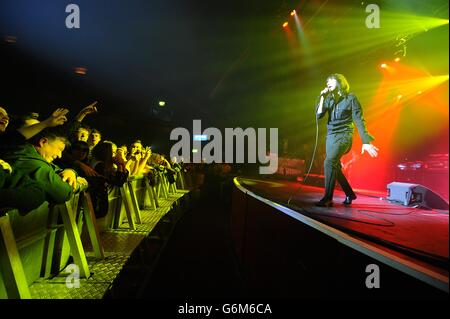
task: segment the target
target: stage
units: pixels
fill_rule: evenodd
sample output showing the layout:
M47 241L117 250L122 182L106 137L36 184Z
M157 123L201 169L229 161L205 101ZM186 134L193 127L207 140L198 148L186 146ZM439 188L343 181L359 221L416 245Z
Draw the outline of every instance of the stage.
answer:
M386 194L357 190L357 198L349 208L341 204L345 197L343 191L335 190L334 206L329 208L317 207L313 204L323 196L323 189L318 187L303 185L299 182L273 179L257 179L241 177L235 179L235 188L246 195L245 223L234 228L235 241L243 243L238 249L238 255L244 255L249 236L243 228L249 227L250 215L256 217L260 211L266 210L260 205L271 206L273 214L283 214L295 218L282 223L300 223L336 240L340 243L387 266L448 293L448 258L449 251L448 210L438 210L409 207L386 200ZM259 202L255 208L248 208L249 197ZM234 213L233 225L239 224L239 213ZM318 246L316 255L323 253ZM241 237L239 233L246 233Z

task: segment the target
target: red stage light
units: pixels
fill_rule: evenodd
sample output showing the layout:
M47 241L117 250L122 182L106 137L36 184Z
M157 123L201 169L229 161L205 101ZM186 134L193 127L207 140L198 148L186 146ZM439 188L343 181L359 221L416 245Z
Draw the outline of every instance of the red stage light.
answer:
M288 22L284 22L282 26L284 27L282 28L286 28L288 26Z

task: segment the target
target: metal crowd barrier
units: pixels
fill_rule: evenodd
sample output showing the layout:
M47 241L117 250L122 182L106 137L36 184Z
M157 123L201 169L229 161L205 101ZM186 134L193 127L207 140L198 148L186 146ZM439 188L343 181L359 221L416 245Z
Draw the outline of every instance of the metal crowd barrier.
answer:
M40 278L49 278L56 275L66 267L71 255L74 262L79 268L79 278L88 278L90 273L80 235L84 222L94 251L94 255L98 258L104 258L104 253L90 196L87 191L83 190L61 205L50 205L47 201L36 209L23 216L15 209L11 209L5 212L1 219L1 234L2 242L0 246L0 298L30 298L28 286Z
M159 199L167 199L172 194L177 193L178 189L176 183L178 179L183 182L179 182L180 186L184 186L184 178L182 173L178 172L175 183L169 183L165 174L161 174L156 185L152 186L146 176L131 176L125 184L121 187L115 187L109 194L109 209L106 217L107 221L106 224L112 229L117 229L121 227L125 218L129 225L129 229L136 230L136 224L141 224L141 215L140 211L143 209L151 210L155 210L160 206Z
M12 209L0 211L0 299L9 298L14 299L21 298L30 298L29 286L41 278L49 278L58 274L67 266L71 255L74 263L78 266L80 278L87 278L91 275L80 235L85 225L96 258L104 258L104 251L101 241L100 232L89 192L85 189L73 196L69 201L59 205L51 205L47 202L22 217L16 209ZM147 177L130 177L122 187L114 187L109 194L109 206L106 218L108 227L115 230L120 227L125 217L131 230L136 230L136 225L141 223L141 209L156 210L159 206L159 199L167 199L170 194L178 192L177 184L184 190L184 174L178 171L175 183L170 184L163 173L157 185L151 186Z

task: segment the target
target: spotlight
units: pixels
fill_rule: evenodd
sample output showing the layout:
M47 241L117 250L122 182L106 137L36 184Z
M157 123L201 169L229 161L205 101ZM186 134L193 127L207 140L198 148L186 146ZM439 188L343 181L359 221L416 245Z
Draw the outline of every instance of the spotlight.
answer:
M400 58L398 57L397 58L396 57L394 61L396 62L399 62L400 60Z
M422 90L421 92L420 90L416 93L420 95L421 93L422 95Z
M292 10L290 15L292 16L296 15L296 10Z
M385 63L383 63L379 66L384 69L387 68L387 64Z
M282 26L284 27L282 28L286 28L288 26L288 22L284 22Z
M400 100L403 96L401 94L397 96L397 99Z
M79 75L86 75L87 71L87 68L83 67L75 67L74 70L75 73Z
M159 106L162 106L160 107L165 106L166 102L165 104L165 101L159 101Z
M5 36L4 39L5 42L10 43L16 43L17 41L17 37L13 36Z

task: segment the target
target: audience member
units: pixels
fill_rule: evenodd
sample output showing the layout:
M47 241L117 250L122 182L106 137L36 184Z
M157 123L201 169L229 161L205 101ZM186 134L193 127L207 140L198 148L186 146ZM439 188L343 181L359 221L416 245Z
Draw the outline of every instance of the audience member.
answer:
M116 186L121 187L127 180L128 176L128 172L120 165L116 171L113 165L113 142L104 142L96 145L92 152L92 158L90 162L91 167L100 175L97 177L92 177L88 178L89 182L89 188L95 212L97 218L103 217L108 213L108 186Z
M95 146L101 141L101 132L96 129L92 129L87 142L89 146L89 149L88 160L91 160L92 156L92 151Z
M31 139L29 143L24 144L13 151L4 155L4 159L8 161L13 167L13 171L9 180L7 187L18 187L22 185L24 176L28 176L39 184L44 193L47 201L59 204L68 200L77 188L77 182L87 185L86 180L77 177L76 172L72 169L61 169L52 163L56 158L60 158L67 142L65 135L60 128L46 128Z
M25 121L21 123L17 130L5 131L9 123L9 116L4 108L0 107L0 156L8 152L12 151L17 147L26 143L26 141L40 132L44 129L62 125L67 121L66 115L69 111L63 108L59 108L54 111L52 115L42 122L36 121L31 125L27 125Z
M87 142L90 134L90 130L87 125L81 124L78 128L74 133L72 139L72 141L80 141Z
M30 212L45 202L45 196L44 192L37 182L32 180L27 175L23 176L21 183L13 187L9 186L10 182L9 178L10 178L12 171L11 166L6 162L0 159L0 208L14 208L18 209L20 214L24 215Z
M147 164L147 162L150 157L152 153L150 147L143 148L141 140L137 140L131 144L131 150L129 160L131 161L130 166L130 175L135 176L139 176L143 175Z

